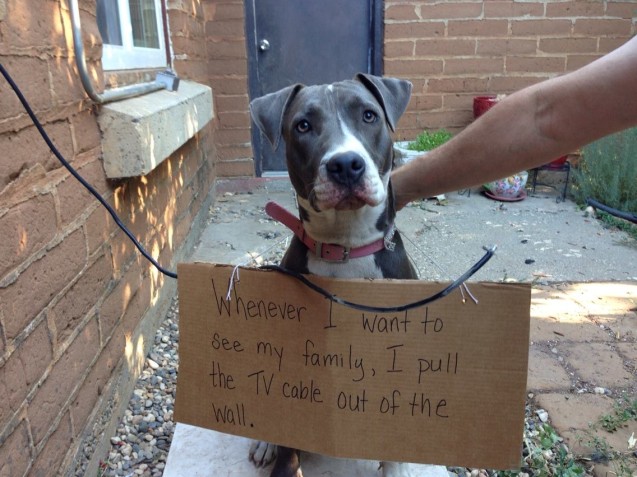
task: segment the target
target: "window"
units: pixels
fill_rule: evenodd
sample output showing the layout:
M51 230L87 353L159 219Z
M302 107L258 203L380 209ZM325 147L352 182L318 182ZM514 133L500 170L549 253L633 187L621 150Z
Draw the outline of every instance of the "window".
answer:
M97 0L97 22L103 41L102 63L105 70L163 67L167 65L166 50L161 0Z

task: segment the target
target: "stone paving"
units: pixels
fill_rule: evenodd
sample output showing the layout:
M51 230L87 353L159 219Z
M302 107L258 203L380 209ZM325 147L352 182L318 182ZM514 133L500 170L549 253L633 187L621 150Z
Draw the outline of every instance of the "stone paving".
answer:
M590 425L598 423L602 416L612 414L615 400L623 395L637 400L637 282L617 282L613 283L574 283L534 288L531 313L531 340L527 386L537 406L548 411L550 422L571 448L578 454L591 454L590 446L585 446L594 436L604 439L614 450L625 453L632 462L633 468L637 469L637 459L629 447L629 437L637 434L637 423L634 419L612 434L603 430L591 430ZM612 465L596 464L595 475L604 476L617 470Z

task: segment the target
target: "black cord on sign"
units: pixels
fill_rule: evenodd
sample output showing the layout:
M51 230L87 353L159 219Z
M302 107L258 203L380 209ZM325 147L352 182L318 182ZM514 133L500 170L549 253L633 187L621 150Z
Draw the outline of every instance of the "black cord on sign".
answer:
M426 298L410 303L398 306L384 307L379 307L350 302L328 292L311 281L305 276L297 272L286 269L277 265L264 265L259 268L269 270L275 270L291 276L321 295L333 302L351 308L362 311L391 313L392 312L400 312L420 307L442 298L446 296L459 287L491 259L495 252L497 246L493 246L489 248L483 247L486 252L484 256L462 275L444 289Z
M70 164L62 155L53 143L34 113L32 109L19 88L0 62L0 71L11 87L20 101L44 140L50 149L63 166L103 205L120 228L129 238L142 255L156 267L160 272L169 277L177 279L177 274L162 267L141 244L127 227L123 224L115 211L108 203Z

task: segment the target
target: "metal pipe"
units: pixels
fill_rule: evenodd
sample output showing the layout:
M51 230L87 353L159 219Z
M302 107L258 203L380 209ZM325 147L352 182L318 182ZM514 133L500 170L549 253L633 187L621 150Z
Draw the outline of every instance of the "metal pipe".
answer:
M137 96L166 88L165 85L156 81L129 85L117 88L108 89L101 93L96 92L90 79L87 68L81 29L80 14L78 0L69 0L69 6L71 15L74 49L76 62L83 87L90 98L95 102L99 104L104 104L109 102L131 97Z

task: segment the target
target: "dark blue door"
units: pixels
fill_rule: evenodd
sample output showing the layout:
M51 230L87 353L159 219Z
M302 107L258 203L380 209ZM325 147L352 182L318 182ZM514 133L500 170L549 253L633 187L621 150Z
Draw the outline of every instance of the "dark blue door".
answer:
M307 85L328 83L351 78L358 72L382 74L382 0L246 0L246 38L248 46L250 99L252 99L296 83L302 83ZM278 151L272 151L270 145L253 123L252 128L252 141L257 174L285 171L284 146L280 145Z

